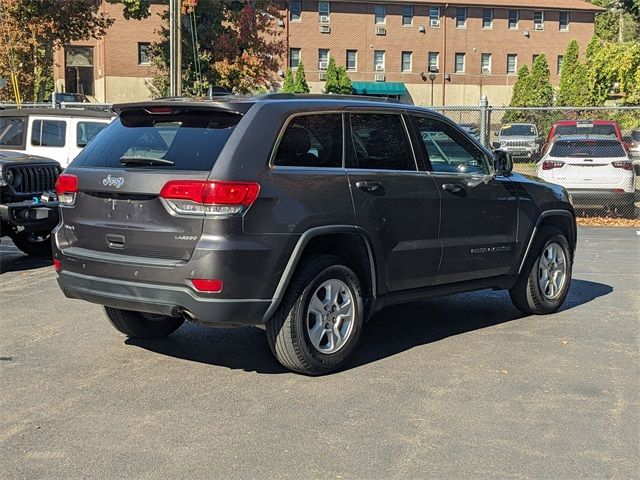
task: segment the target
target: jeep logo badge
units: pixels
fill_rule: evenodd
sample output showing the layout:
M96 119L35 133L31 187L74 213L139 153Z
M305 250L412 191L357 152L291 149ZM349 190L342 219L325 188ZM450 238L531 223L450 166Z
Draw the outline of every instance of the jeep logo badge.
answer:
M124 177L113 177L109 174L102 182L104 186L114 187L117 189L121 188L124 184Z

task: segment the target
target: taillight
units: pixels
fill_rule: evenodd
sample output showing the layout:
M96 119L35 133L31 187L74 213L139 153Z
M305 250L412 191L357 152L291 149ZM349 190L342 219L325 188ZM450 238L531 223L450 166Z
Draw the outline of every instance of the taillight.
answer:
M218 279L192 279L191 281L196 290L201 292L214 293L220 293L223 288L223 281Z
M76 175L62 173L58 178L56 182L56 192L59 200L62 205L73 205L78 191L78 179Z
M625 170L631 171L633 170L633 166L632 162L626 161L615 161L611 164L616 168L621 168Z
M542 166L542 170L549 170L557 168L560 168L564 166L564 162L560 161L551 160L547 160L543 162Z
M55 272L60 272L61 268L61 261L58 259L54 259L53 261L53 265Z
M226 215L240 213L255 201L259 193L260 187L259 183L248 182L203 181L192 180L171 180L164 185L159 195L171 209L178 214L197 215Z

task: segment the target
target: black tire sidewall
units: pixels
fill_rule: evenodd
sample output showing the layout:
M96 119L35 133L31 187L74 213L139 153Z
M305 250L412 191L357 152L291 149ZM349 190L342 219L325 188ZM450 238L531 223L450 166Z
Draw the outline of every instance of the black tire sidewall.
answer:
M303 290L291 313L292 326L292 335L299 340L298 344L304 349L304 356L313 363L314 370L333 371L340 367L349 357L358 344L363 330L363 318L364 306L361 283L356 274L349 268L341 264L334 264L321 271ZM321 353L313 346L309 338L306 326L306 313L313 294L322 283L331 279L337 279L343 281L347 286L354 301L355 312L353 329L345 345L337 352L330 354Z

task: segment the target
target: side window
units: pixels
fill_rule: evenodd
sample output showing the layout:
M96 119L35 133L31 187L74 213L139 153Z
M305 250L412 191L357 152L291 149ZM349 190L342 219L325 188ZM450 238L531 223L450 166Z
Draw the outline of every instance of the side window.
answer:
M396 114L351 114L351 121L352 139L358 168L365 169L399 170L406 171L416 171L417 167L404 124L401 116Z
M101 131L107 126L107 123L97 122L86 122L82 121L78 122L76 130L76 143L78 147L84 147Z
M342 114L313 114L293 117L286 129L277 149L273 164L279 166L342 168L342 140Z
M422 139L432 167L432 171L437 172L456 173L489 174L487 155L462 134L446 123L425 117L412 117L412 121L417 131L417 135Z
M32 129L31 142L32 146L53 147L64 147L65 143L66 129L66 122L62 121L42 120L34 120Z

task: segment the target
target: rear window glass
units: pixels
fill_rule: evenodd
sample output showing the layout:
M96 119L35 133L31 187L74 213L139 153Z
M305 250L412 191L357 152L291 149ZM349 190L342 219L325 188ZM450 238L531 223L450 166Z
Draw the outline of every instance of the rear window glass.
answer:
M609 140L580 140L576 141L560 141L554 144L549 155L553 157L584 158L617 158L626 157L626 153L622 145L619 141Z
M315 114L294 117L290 122L280 142L274 161L274 165L283 166L338 168L342 167L342 114Z
M86 122L82 121L78 122L76 130L76 143L78 147L84 147L97 136L97 134L105 128L109 124L101 122Z
M507 125L503 126L500 132L500 136L533 136L537 135L536 128L532 125Z
M588 134L591 135L604 135L617 136L616 130L614 126L610 124L600 125L595 125L587 123L571 125L561 125L556 127L555 135L559 136Z
M2 117L0 120L0 147L9 147L20 146L24 144L25 128L25 122L24 118L14 117Z
M50 120L34 120L32 126L31 141L31 145L45 147L65 147L66 127L66 121Z
M191 170L202 171L211 170L221 151L241 118L240 114L207 110L183 110L169 114L151 114L138 110L123 112L118 118L105 128L102 134L84 148L74 162L74 166L81 167L121 168L126 160L128 168L156 168L172 170ZM152 164L153 160L169 161L162 165ZM150 159L150 163L145 165L143 159ZM141 164L134 163L139 159Z
M640 142L640 130L632 132L631 137L633 141Z

